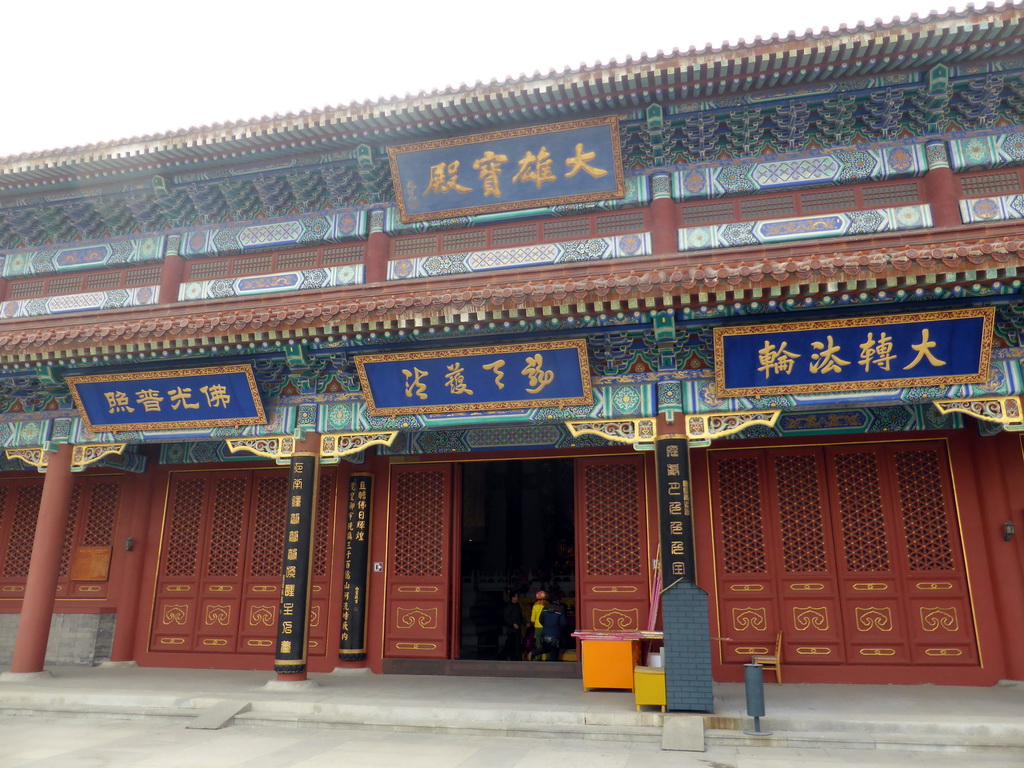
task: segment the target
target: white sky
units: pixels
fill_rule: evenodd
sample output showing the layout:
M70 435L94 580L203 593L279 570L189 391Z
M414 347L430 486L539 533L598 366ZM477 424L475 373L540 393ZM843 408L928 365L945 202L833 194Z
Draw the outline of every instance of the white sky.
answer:
M6 0L2 14L4 33L0 48L4 63L0 156L79 145L399 95L466 83L617 59L713 43L822 29L930 13L929 0L660 0L458 0L167 0Z

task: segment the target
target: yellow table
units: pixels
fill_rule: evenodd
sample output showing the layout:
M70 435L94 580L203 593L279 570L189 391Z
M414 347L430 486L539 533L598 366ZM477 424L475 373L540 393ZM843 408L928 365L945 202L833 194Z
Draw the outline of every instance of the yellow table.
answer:
M634 666L634 687L635 701L637 712L644 705L661 706L662 713L666 710L666 692L665 671L663 667Z

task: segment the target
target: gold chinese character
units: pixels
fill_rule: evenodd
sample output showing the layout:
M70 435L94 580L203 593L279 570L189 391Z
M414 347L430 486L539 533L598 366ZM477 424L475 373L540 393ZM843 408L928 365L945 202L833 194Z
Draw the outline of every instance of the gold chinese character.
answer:
M851 363L838 357L838 352L842 349L834 343L832 335L827 335L827 344L822 342L812 342L810 346L819 351L811 354L812 363L808 366L811 373L819 373L842 372L842 367Z
M596 156L596 152L584 152L582 142L575 145L575 157L565 159L565 163L571 169L564 177L569 178L577 174L581 169L594 178L600 178L607 175L608 171L590 166L588 162L594 160Z
M479 177L484 183L484 197L489 196L501 197L501 193L498 176L501 172L501 165L509 160L505 154L495 154L492 150L487 150L482 157L475 160L472 167L479 172Z
M302 507L302 495L293 495L291 498L291 507Z
M903 370L908 370L913 368L919 364L923 358L927 358L931 365L935 367L945 366L946 362L937 359L931 351L938 343L929 340L929 330L927 327L922 330L922 340L920 344L911 345L912 349L918 353L915 359L909 365L905 366Z
M285 584L283 590L283 595L286 597L295 597L295 584Z
M209 407L226 407L230 404L231 398L224 385L211 385L200 388L200 392L204 394Z
M680 476L680 464L667 464L666 467L666 472L667 476Z
M297 543L299 540L299 533L296 529L288 532L288 541L292 543Z
M539 153L535 156L529 150L519 161L519 170L513 177L512 181L525 183L533 181L539 190L543 183L557 180L551 171L550 153L542 146Z
M505 385L502 382L502 378L504 377L504 373L500 370L505 364L505 360L498 360L493 363L482 365L483 369L491 371L495 376L495 383L498 389L503 389Z
M288 560L297 560L298 557L297 548L287 548L286 559Z
M423 194L424 196L431 192L445 193L454 190L462 194L469 193L471 189L458 184L458 176L460 161L455 161L448 164L442 163L430 167L430 178L429 183Z
M412 372L406 369L401 370L406 379L405 390L406 397L412 397L414 392L419 399L423 400L427 399L426 386L421 380L429 374L413 366Z
M284 654L290 654L292 650L292 645L291 641L281 641L280 648L280 652Z
M802 356L791 352L786 349L787 342L784 342L777 348L766 339L764 347L758 350L758 360L761 365L757 370L764 372L766 380L770 373L778 373L783 372L787 374L792 374L795 359Z
M155 389L145 389L136 392L136 401L142 405L145 412L158 412L162 409L160 403L164 400Z
M526 391L532 394L538 393L553 381L555 375L553 370L545 371L542 368L543 362L542 355L539 353L531 357L526 358L527 364L520 374L528 376L530 387L526 387Z
M300 523L300 513L291 513L289 519L289 523L292 525L296 525Z
M304 463L301 461L295 461L293 465L293 472L301 474L304 470Z
M680 562L673 562L671 568L673 575L682 576L686 575L685 567L684 563Z
M167 392L172 404L172 409L176 410L180 407L187 409L197 409L200 407L199 403L189 403L188 401L191 396L192 392L191 388L183 388L179 386Z
M288 602L282 604L281 613L284 616L292 616L294 612L294 603Z
M297 575L297 570L296 566L292 565L285 566L285 574L284 574L286 578L295 578Z
M294 479L292 482L292 489L302 489L303 485L302 479Z
M681 555L685 554L685 546L684 542L676 541L670 542L670 553L673 555Z
M868 332L866 341L859 346L861 353L859 363L868 372L872 364L886 371L890 371L890 362L896 357L892 352L892 338L884 332L880 333L879 340L875 340L872 332Z
M109 409L109 413L126 412L134 412L134 409L128 405L128 399L126 394L118 391L104 393Z
M671 481L666 484L666 491L667 495L676 496L681 495L682 485L680 482L675 481Z
M293 628L293 621L283 621L281 624L281 634L292 634Z
M682 513L682 501L669 501L667 507L668 505L668 513L674 515Z
M683 521L669 521L669 529L670 535L683 535Z
M671 458L679 458L679 446L675 444L665 446L665 453L666 457Z
M445 377L445 383L452 394L475 394L466 386L464 375L464 370L460 362L456 362L451 365L445 366L449 372Z

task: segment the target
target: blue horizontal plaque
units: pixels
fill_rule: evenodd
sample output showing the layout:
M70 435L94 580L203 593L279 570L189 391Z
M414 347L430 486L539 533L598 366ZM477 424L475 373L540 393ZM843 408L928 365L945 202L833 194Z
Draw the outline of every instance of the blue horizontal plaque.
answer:
M928 313L714 329L716 390L718 397L767 395L777 393L824 392L979 383L988 380L995 309L991 307Z
M617 121L615 116L424 142L389 148L390 165L401 221L408 222L495 211L529 208L564 203L621 198L625 194Z
M570 341L440 350L424 352L360 356L355 359L364 395L371 415L388 415L459 412L593 404L585 341L581 340Z
M266 424L266 416L251 367L247 364L206 368L69 377L67 381L76 405L88 430L95 432L110 432L130 430L240 426Z

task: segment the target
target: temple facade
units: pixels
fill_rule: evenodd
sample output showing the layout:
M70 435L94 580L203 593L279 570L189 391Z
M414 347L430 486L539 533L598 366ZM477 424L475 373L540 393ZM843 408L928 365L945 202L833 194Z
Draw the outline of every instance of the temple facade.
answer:
M658 56L345 107L0 159L0 651L13 672L38 672L45 663L135 662L143 666L274 670L285 677L354 666L385 672L494 672L501 652L501 603L513 591L527 608L540 589L559 598L575 631L662 634L669 710L712 711L711 681L738 681L751 657L779 652L784 682L989 684L1024 677L1024 305L1024 5L1013 4ZM579 653L568 639L560 669L573 671Z

